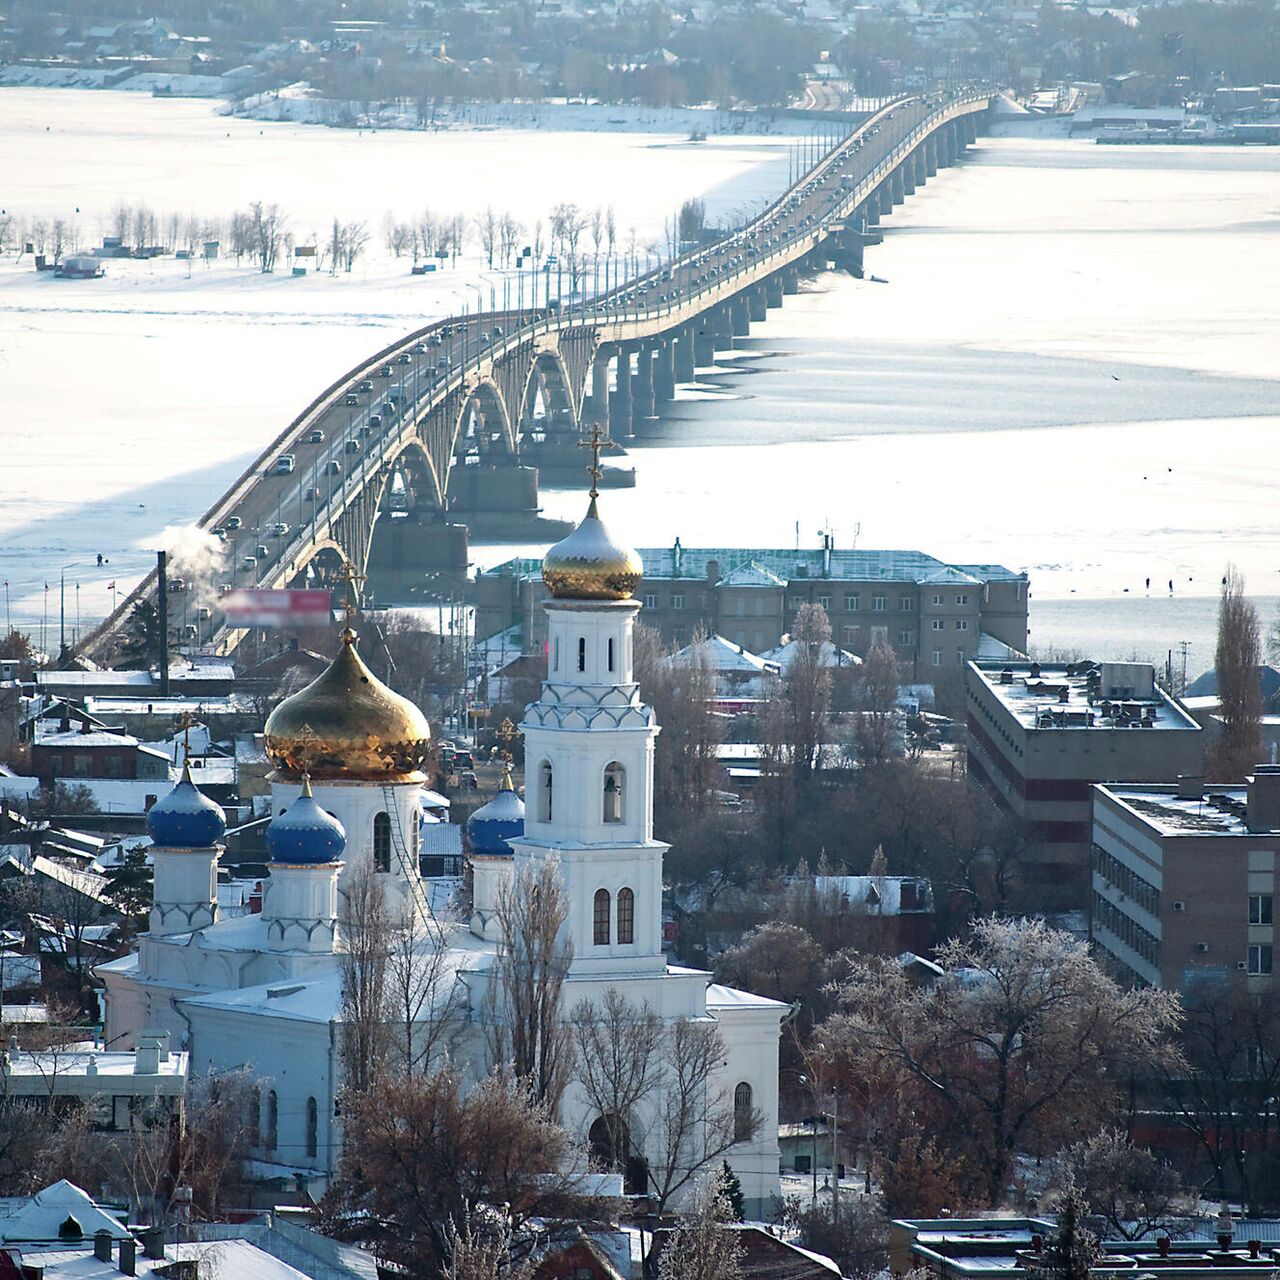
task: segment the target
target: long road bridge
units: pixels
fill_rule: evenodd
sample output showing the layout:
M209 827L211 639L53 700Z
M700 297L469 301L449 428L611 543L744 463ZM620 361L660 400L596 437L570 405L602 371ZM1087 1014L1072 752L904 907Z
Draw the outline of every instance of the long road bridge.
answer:
M465 529L449 521L518 517L537 512L537 471L529 459L549 459L593 422L624 441L702 367L797 289L800 277L833 264L861 276L863 247L878 240L877 221L973 143L993 94L986 88L895 100L865 120L757 218L742 228L598 295L515 310L482 311L423 327L355 367L321 393L268 447L199 522L226 541L226 569L218 586L271 588L331 584L344 565L417 582L466 564ZM214 604L186 611L176 631L178 640L230 653L242 636ZM157 595L158 580L154 570L80 646L80 652L108 662L134 603Z

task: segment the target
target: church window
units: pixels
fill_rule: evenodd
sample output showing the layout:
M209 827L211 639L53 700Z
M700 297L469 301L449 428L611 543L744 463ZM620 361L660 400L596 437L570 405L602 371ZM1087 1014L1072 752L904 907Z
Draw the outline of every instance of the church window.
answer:
M421 813L416 809L412 812L410 831L410 842L412 860L415 864L419 856L421 843Z
M610 939L610 926L611 906L610 893L605 889L601 888L595 892L593 904L593 944L599 946L608 946Z
M744 1142L750 1140L754 1126L753 1091L751 1085L746 1081L737 1083L734 1092L734 1142Z
M585 637L579 637L578 644L577 669L580 672L585 672L586 664L586 641Z
M310 1158L316 1158L318 1150L318 1108L317 1099L313 1096L307 1098L306 1109L306 1155Z
M609 638L607 642L607 663L609 672L615 671L615 639Z
M621 888L617 896L617 943L625 945L634 944L634 892L629 888Z
M375 871L385 873L391 870L391 827L389 815L385 812L379 812L373 819L373 856Z
M612 762L606 766L604 773L603 798L603 822L608 823L622 823L623 817L624 769L618 762Z
M278 1096L275 1090L270 1090L267 1096L267 1122L266 1145L268 1150L275 1151L278 1146L278 1119L279 1115Z
M540 767L539 798L539 821L548 822L552 821L553 805L553 774L551 762L544 760Z

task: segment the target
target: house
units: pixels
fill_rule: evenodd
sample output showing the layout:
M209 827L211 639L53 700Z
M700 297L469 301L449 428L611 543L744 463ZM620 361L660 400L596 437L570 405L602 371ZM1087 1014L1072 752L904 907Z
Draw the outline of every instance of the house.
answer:
M161 783L169 781L170 761L167 752L143 744L133 736L95 728L86 723L76 730L58 728L55 732L39 733L31 745L32 771L46 789L60 782L74 783L84 779L118 779L151 780Z

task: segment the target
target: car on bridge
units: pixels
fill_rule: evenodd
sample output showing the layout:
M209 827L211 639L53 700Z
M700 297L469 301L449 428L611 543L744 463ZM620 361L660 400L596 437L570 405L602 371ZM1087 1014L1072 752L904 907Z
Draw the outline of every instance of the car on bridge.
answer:
M296 460L294 454L284 454L277 458L274 468L274 474L281 475L291 474L294 470Z
M225 528L230 531L239 530L242 526L242 518L238 516L232 515L227 518L224 523Z
M307 438L307 442L311 444L319 444L324 442L325 438L325 434L322 429L316 428L309 432Z
M342 462L336 459L330 459L326 465L325 470L325 474L332 475L340 475L342 472Z
M243 557L241 561L241 568L246 571L256 571L258 562L254 555L248 554Z
M382 367L379 372L379 377L388 378L392 376L394 371L392 365L388 364Z
M282 537L288 534L289 530L289 525L284 522L273 522L267 526L267 533L276 537Z
M180 593L186 591L186 583L184 579L180 577L174 577L169 579L168 586L169 593Z
M345 444L345 452L349 454L355 454L360 452L361 447L359 441L354 439L348 439Z
M357 387L357 391L361 393L367 393L373 390L373 382L367 378L360 381Z
M345 406L355 406L359 404L359 398L357 394L353 393L349 393L344 396L344 400L343 402Z
M412 355L408 352L402 352L398 358L398 362L402 365L408 365L412 363Z
M380 414L375 413L370 416L369 421L362 433L367 433L369 428L381 428L383 419Z

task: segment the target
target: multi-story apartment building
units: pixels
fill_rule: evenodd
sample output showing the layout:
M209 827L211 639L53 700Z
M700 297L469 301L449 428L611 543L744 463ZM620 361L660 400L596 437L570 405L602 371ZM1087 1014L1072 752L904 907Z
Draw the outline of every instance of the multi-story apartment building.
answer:
M1029 846L1024 857L1024 880L1036 884L1044 906L1084 906L1087 895L1092 823L1091 785L1105 781L1173 782L1181 775L1202 773L1204 731L1191 716L1154 684L1154 667L1143 663L1101 663L1049 664L979 661L969 663L966 678L968 770L1006 807L1028 823Z
M698 630L720 635L757 654L779 646L803 604L819 602L830 616L835 644L861 656L878 643L892 644L911 679L924 680L941 668L955 668L978 655L984 635L1019 653L1026 649L1028 578L998 565L949 565L919 551L842 551L828 541L822 548L810 550L736 549L692 549L681 546L641 550L645 575L639 593L644 605L643 621L675 644L687 643ZM476 634L480 639L519 625L526 651L533 652L545 641L545 615L539 607L546 595L537 559L515 559L479 574L476 581Z
M1242 984L1252 991L1268 991L1273 983L1276 861L1280 850L1280 766L1259 766L1244 787L1205 787L1201 777L1185 777L1172 785L1100 785L1093 788L1091 935L1098 952L1116 975L1132 982L1194 994L1197 987Z

